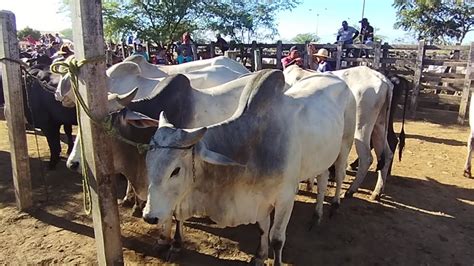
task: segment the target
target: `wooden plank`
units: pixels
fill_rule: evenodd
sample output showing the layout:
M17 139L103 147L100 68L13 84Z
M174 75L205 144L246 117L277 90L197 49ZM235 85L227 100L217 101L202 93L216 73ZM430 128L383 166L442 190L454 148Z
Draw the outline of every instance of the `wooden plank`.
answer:
M255 61L254 63L255 69L255 71L258 71L262 69L262 62L261 53L259 49L255 49L257 50L254 50L254 55L253 57Z
M254 55L256 54L254 54L257 49L257 45L256 41L252 41L251 51L250 53L251 63L251 67L252 71L255 71L256 69L255 60L256 62Z
M429 50L469 50L470 48L470 46L468 45L426 45L426 49Z
M474 42L471 42L470 46L470 50L468 56L467 62L468 62L465 75L464 86L462 94L462 97L457 120L459 124L464 124L465 119L468 111L468 106L467 108L469 97L471 94L471 83L472 85L471 75L474 71Z
M441 59L425 59L424 61L424 65L426 66L430 65L445 66L466 66L468 62L460 60L458 61L452 60L448 61Z
M81 112L82 135L85 152L84 157L86 161L85 165L92 176L89 181L91 185L92 213L98 260L99 265L108 265L123 264L119 214L117 206L115 176L113 172L113 159L111 149L111 139L99 125L91 123L85 112ZM88 59L93 59L104 55L104 50L102 16L102 6L100 0L72 0L72 7L73 36L75 47L75 55L77 60ZM99 119L107 116L107 91L105 69L105 63L102 59L82 65L79 78L79 91L94 117Z
M440 104L456 105L460 105L461 100L461 96L450 95L436 94L420 94L418 100L421 102L433 103Z
M343 48L346 49L350 48L363 49L371 50L374 49L374 45L360 44L347 44L343 45Z
M464 84L464 79L459 79L443 78L427 76L426 77L424 72L421 79L422 82L444 82L452 84Z
M460 88L447 85L447 86L425 84L421 84L423 88L423 89L432 90L443 90L453 92L461 91L462 89Z
M283 52L282 42L283 41L279 40L277 42L276 60L276 68L278 69L282 69L282 61L281 63Z
M360 62L371 63L375 60L372 58L354 58L346 57L341 59L344 61L349 62Z
M394 50L418 50L418 45L389 45L389 47L387 48Z
M412 119L413 118L415 118L416 114L417 102L417 98L419 94L421 86L420 87L423 67L423 61L425 53L425 41L421 40L418 45L418 49L416 62L416 66L414 71L414 75L413 82L414 86L410 104L410 110Z
M3 87L5 103L5 116L8 127L8 134L10 146L10 150L13 180L15 190L16 204L19 210L23 211L28 209L33 205L32 196L32 192L31 177L26 137L25 128L23 93L22 91L20 66L16 63L4 61L2 67ZM9 11L0 11L0 35L2 39L0 43L0 58L9 58L19 60L19 55L15 15Z
M423 72L423 77L427 77L440 78L450 78L463 79L464 81L465 75L466 74L456 73L439 73Z
M215 42L211 42L210 47L210 57L212 58L216 56L215 49Z
M398 58L382 58L381 61L382 63L391 64L399 63L414 64L416 61L416 59Z
M337 46L336 63L336 70L342 69L341 68L341 62L343 45L340 43L338 43Z

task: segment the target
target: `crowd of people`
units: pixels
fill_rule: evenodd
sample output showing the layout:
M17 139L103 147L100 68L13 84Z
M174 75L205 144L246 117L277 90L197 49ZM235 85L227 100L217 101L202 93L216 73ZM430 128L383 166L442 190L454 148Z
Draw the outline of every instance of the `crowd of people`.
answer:
M343 21L341 27L338 31L336 37L336 43L346 44L353 44L359 37L360 43L369 45L373 44L374 38L374 28L370 24L367 18L363 18L359 23L361 23L361 28L360 32L356 29L348 25L347 21ZM329 56L329 52L326 48L322 48L317 51L318 52L313 54L313 59L315 63L315 71L322 72L331 71L335 68L328 61ZM290 48L289 55L282 59L282 65L284 69L289 66L294 64L302 66L303 64L303 60L296 46ZM348 55L355 56L353 49L347 49L346 52ZM367 58L369 54L367 51L360 50L359 57L363 53Z

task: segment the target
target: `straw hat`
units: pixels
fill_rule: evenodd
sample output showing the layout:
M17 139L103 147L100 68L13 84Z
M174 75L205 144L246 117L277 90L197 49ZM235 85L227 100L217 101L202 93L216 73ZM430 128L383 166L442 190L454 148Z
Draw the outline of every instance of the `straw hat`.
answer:
M327 49L323 48L321 50L320 48L316 54L313 54L313 56L327 58L329 57L329 53Z

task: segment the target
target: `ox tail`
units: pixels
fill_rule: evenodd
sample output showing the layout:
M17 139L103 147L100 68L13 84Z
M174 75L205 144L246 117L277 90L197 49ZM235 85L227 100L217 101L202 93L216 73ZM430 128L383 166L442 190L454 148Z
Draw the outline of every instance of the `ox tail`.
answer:
M405 96L403 109L402 120L402 125L401 130L399 136L399 161L401 161L402 157L403 150L405 146L405 134L404 127L406 110L408 98L408 94L409 88L407 85L408 81L404 80L403 83L405 83L403 87L405 88L403 88L405 91Z

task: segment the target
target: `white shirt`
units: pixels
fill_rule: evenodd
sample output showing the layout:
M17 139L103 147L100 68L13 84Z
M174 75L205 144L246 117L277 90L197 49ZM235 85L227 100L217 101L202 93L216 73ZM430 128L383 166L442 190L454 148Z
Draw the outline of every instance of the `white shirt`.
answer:
M352 38L357 31L356 29L350 26L348 26L347 30L344 30L344 28L339 29L338 34L339 38L338 41L342 41L344 42L353 40L352 39Z

